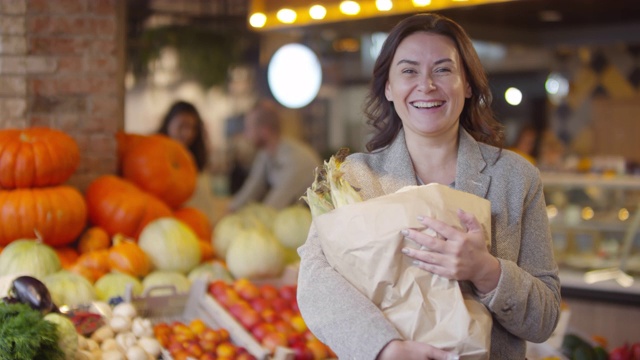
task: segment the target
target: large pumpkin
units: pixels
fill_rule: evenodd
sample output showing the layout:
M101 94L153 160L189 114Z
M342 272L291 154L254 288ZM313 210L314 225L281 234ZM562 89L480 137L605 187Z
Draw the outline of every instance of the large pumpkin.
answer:
M35 127L26 129L8 129L0 130L0 188L8 189L53 186L62 184L74 173L80 163L80 153L76 141L70 136L59 130L41 127Z
M127 148L122 164L122 175L142 189L156 196L164 201L172 208L177 208L190 198L195 189L197 173L195 161L189 151L180 143L164 135L153 135L135 141L131 148Z
M144 227L150 222L158 218L172 215L172 211L166 204L153 196L142 191L129 181L112 175L104 175L94 180L88 187L85 194L91 223L104 229L111 237L118 233L136 239Z
M76 239L85 227L87 219L87 209L85 201L81 193L74 188L67 186L50 187L26 189L0 190L0 245L6 245L14 240L22 238L32 238L36 236L35 231L39 233L44 243L58 247L70 244Z

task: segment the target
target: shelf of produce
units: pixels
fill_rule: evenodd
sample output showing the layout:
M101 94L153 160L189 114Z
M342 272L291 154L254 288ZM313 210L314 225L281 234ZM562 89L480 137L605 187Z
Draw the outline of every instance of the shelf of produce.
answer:
M234 344L244 348L258 360L293 360L293 351L286 348L278 348L272 356L271 352L262 346L218 303L207 293L207 284L201 281L196 281L192 285L189 293L176 293L174 288L160 287L150 289L141 296L133 296L130 288L125 294L124 300L134 305L140 316L150 319L154 323L179 321L188 322L199 318L208 326L215 329L223 328L227 330ZM171 360L169 353L164 349L162 359Z

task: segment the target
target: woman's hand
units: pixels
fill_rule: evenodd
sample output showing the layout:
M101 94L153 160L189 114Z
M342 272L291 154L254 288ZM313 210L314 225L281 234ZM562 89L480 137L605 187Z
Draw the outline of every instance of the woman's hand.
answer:
M416 266L432 273L454 280L470 280L479 292L485 293L489 292L497 286L500 275L500 265L498 260L490 254L487 248L482 227L474 216L459 209L458 214L464 229L457 229L441 221L428 217L419 219L427 228L435 231L436 235L431 236L414 229L407 229L402 231L403 235L421 246L420 249L403 248L403 253L415 260Z
M376 360L395 360L399 359L408 360L451 360L459 358L454 354L441 350L430 345L413 341L393 340L387 344L379 354Z

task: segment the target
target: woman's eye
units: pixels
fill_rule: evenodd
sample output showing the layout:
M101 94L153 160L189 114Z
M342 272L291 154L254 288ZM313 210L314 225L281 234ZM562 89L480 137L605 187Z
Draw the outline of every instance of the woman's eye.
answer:
M412 74L415 73L415 70L411 69L406 69L402 70L402 73L408 74Z
M451 71L451 69L449 68L438 68L434 71L437 73L450 73Z

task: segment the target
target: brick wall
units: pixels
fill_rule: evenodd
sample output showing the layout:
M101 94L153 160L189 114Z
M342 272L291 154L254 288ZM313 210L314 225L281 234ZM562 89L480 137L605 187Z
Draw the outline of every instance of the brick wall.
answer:
M32 126L45 126L63 130L75 138L81 148L82 158L79 169L68 182L83 190L92 179L100 175L116 172L116 144L114 136L116 131L124 128L124 26L125 0L0 0L0 128L24 128Z

